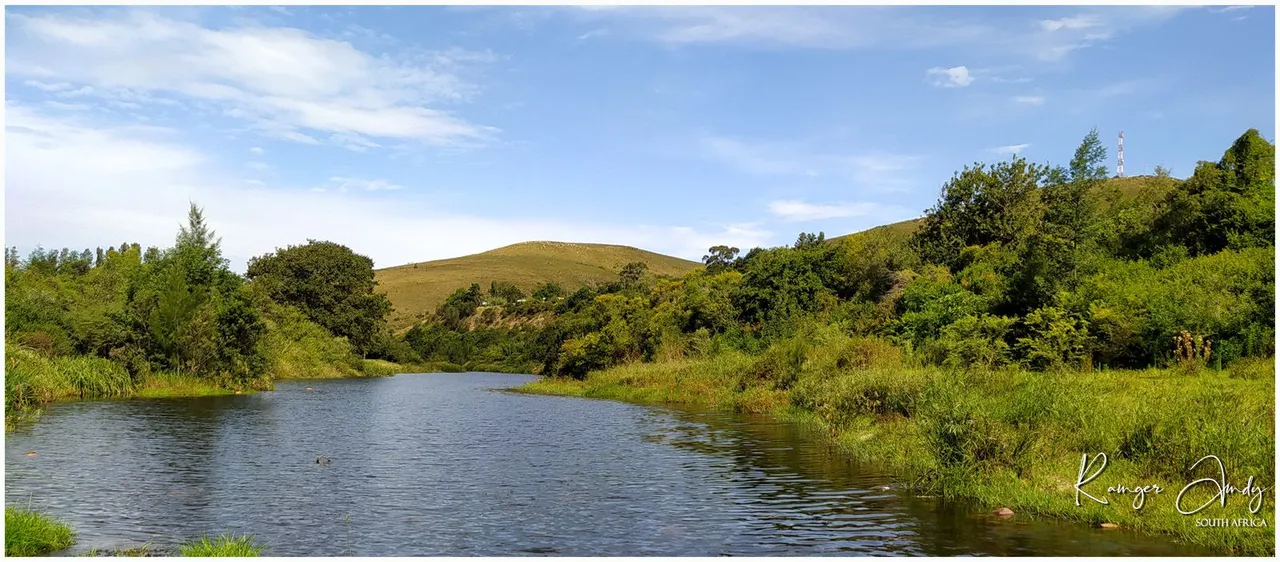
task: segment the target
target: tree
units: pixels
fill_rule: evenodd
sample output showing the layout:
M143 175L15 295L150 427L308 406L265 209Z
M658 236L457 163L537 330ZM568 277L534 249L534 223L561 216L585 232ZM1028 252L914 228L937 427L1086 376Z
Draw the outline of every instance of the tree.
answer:
M194 287L203 287L211 284L217 271L227 269L228 261L222 258L220 245L221 241L208 226L205 221L202 210L194 202L189 205L188 225L180 227L173 253L187 274L187 282ZM123 253L134 245L126 243L121 245L119 252Z
M1257 130L1251 128L1238 138L1218 162L1200 162L1192 175L1167 195L1152 230L1155 248L1167 244L1185 245L1192 256L1210 254L1229 248L1274 247L1275 195L1275 146L1260 136Z
M376 287L372 260L342 245L326 241L309 240L305 245L288 247L250 260L247 270L247 278L261 286L274 301L298 307L312 320L336 336L346 337L358 352L365 355L378 329L392 309L386 295L374 292Z
M620 280L625 287L631 287L636 285L642 280L648 269L648 265L643 262L632 262L623 266L620 275Z
M535 287L531 295L533 298L541 300L549 300L564 295L564 289L557 283L549 281Z
M1157 165L1154 170L1154 175L1159 178L1165 179L1171 177L1171 171L1167 168L1162 165Z
M989 166L982 163L967 166L944 185L938 202L927 213L922 226L911 238L909 245L924 262L945 265L956 271L962 268L961 257L963 248L995 243L1014 246L1021 244L1035 229L1041 218L1040 202L1033 195L1050 174L1049 167L1028 163L1023 157Z
M731 267L740 250L736 247L731 247L723 245L717 245L708 249L709 253L702 258L708 272L714 274Z
M1086 136L1077 149L1071 162L1070 181L1050 183L1041 190L1040 198L1044 205L1042 225L1033 236L1026 250L1030 255L1024 256L1024 264L1045 266L1038 282L1043 298L1037 299L1032 308L1040 306L1061 287L1074 285L1083 260L1091 251L1096 236L1095 227L1097 223L1095 196L1101 183L1107 179L1105 165L1106 151L1101 147L1095 128Z
M815 246L821 244L825 241L825 235L822 231L816 235L802 232L799 235L794 245L794 249L803 249L807 247Z
M491 285L489 293L491 297L501 298L509 303L514 303L523 298L524 294L520 289L510 282L505 282L491 281Z
M1094 180L1102 180L1107 178L1107 167L1102 164L1106 158L1106 150L1099 139L1097 129L1093 128L1086 136L1077 149L1069 167L1071 182L1082 182Z

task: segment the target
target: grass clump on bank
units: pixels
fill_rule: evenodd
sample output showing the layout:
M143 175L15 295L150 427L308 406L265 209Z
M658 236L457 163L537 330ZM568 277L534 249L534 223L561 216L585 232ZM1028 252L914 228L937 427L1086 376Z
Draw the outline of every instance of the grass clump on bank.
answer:
M7 506L5 510L5 556L39 556L67 548L75 543L75 532L66 524L30 508Z
M211 538L206 535L194 541L184 543L179 547L180 555L184 557L254 557L262 555L263 547L255 543L252 535L237 536L233 534L223 534L216 537Z
M881 340L827 335L811 345L783 341L756 357L731 352L705 359L627 365L590 373L584 381L547 377L520 388L524 392L612 399L651 404L684 404L765 413L795 420L830 438L852 459L885 467L916 493L975 500L986 506L1098 524L1112 523L1141 532L1166 534L1231 554L1270 555L1274 552L1275 507L1264 501L1257 515L1248 511L1249 497L1231 493L1224 508L1216 502L1195 516L1181 515L1173 505L1180 491L1195 479L1220 476L1212 460L1192 465L1210 453L1222 459L1228 484L1243 488L1251 476L1266 500L1274 486L1274 359L1241 361L1224 370L1164 369L1088 372L1031 372L1017 368L955 370L913 366L878 352L888 347ZM1111 504L1103 505L1082 497L1082 506L1075 506L1075 484L1083 455L1093 456L1106 453L1105 472L1083 487L1086 492ZM1133 509L1134 494L1107 493L1110 486L1159 486L1162 492L1148 494L1142 510ZM1211 499L1213 487L1205 483L1189 491L1181 506L1200 506ZM1207 527L1196 521L1211 519L1265 521L1266 527Z
M84 356L47 356L30 348L6 342L5 349L5 420L7 430L35 418L45 404L59 401L93 399L126 398L159 398L212 396L251 392L264 386L261 382L255 385L234 385L188 375L160 372L150 372L134 377L118 362L103 358Z

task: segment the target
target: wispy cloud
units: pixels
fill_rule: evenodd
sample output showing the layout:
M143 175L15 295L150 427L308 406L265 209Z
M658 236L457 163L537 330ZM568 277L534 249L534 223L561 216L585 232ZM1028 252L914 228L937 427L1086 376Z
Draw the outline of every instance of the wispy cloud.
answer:
M441 146L473 145L490 139L498 130L473 123L431 105L468 101L479 91L459 71L484 59L483 53L470 56L463 51L380 57L358 50L349 43L317 37L299 29L244 24L240 27L210 29L189 21L167 18L145 10L133 10L90 19L52 14L29 15L9 14L8 74L28 78L33 87L65 94L141 103L185 99L218 108L219 113L247 122L249 129L272 137L310 144L337 134L341 145L375 147L371 138L414 140Z
M785 47L832 49L848 49L891 45L906 48L923 48L961 43L979 38L986 30L985 26L960 20L939 18L890 7L846 7L650 6L628 6L609 9L575 8L570 12L587 21L611 20L623 24L623 34L674 45L725 43L755 44Z
M171 245L190 200L204 206L212 228L223 238L223 249L235 268L242 270L248 258L311 238L336 240L373 259L377 267L469 254L527 240L548 240L626 244L697 260L711 245L728 244L746 248L767 244L773 234L755 224L622 224L602 220L569 221L554 217L480 217L439 207L428 201L407 198L412 190L392 191L385 197L367 198L362 189L394 185L387 181L336 176L330 187L346 184L353 189L346 193L333 188L325 192L244 177L221 167L215 158L179 142L173 129L91 122L84 113L50 114L10 102L6 107L6 243L28 251L35 246L84 248L127 240L160 247Z
M1115 7L1109 6L1082 10L1076 14L1054 19L1043 19L1036 22L1036 30L1029 33L1007 37L1001 40L1011 48L1017 47L1033 54L1037 58L1044 61L1057 61L1078 50L1088 48L1111 39L1124 32L1136 27L1162 24L1190 6L1143 6Z
M1054 18L982 20L957 16L955 12L942 12L915 7L871 6L625 6L606 9L578 7L566 11L593 26L608 20L618 32L610 35L653 41L671 45L730 44L783 48L834 49L883 49L972 48L988 53L1016 54L1044 61L1058 61L1073 52L1109 40L1131 28L1162 23L1189 6L1146 6L1082 8L1073 13Z
M345 177L333 177L329 180L340 191L345 191L349 189L357 190L372 191L397 190L402 189L403 186L380 179L375 179L371 180L365 179Z
M992 153L1001 154L1017 155L1031 146L1028 142L1022 144L1006 145L990 149Z
M1034 95L1020 95L1013 98L1016 103L1027 105L1036 106L1043 105L1046 99L1042 96Z
M874 191L898 191L910 186L912 179L910 171L921 158L914 155L901 154L880 150L833 152L815 149L800 142L766 142L714 135L701 137L700 147L704 156L745 173L756 175L770 175L815 178L830 178L851 183L859 188Z
M965 65L948 68L938 67L931 68L926 72L931 84L935 86L948 88L969 86L974 80L969 70Z
M868 202L816 204L800 200L780 200L769 203L769 211L774 215L785 220L798 222L840 218L874 216L878 217L903 215L906 211L900 207Z
M265 153L265 149L261 147L256 146L249 149L250 151L251 152L257 155L261 155Z

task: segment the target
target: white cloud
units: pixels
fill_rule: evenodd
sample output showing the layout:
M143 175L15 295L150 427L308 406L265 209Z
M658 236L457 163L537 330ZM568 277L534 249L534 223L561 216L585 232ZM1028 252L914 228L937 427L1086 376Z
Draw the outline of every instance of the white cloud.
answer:
M474 253L522 241L547 240L625 244L696 260L714 244L730 244L746 248L766 244L773 234L754 225L623 225L587 221L573 222L556 218L512 218L480 217L436 207L430 202L412 199L408 189L371 199L364 190L317 192L307 188L273 185L225 171L203 153L177 143L174 130L141 126L104 126L84 121L84 114L49 114L10 103L6 108L6 243L25 252L36 246L78 248L113 245L125 240L163 247L170 246L191 200L203 206L211 225L223 239L224 253L241 272L248 258L311 238L333 240L371 257L379 267ZM353 186L389 186L386 181L339 178Z
M817 150L803 143L791 142L764 142L712 135L706 135L701 138L699 147L703 156L748 174L768 176L827 177L847 181L860 188L877 191L899 191L911 185L911 171L920 158L916 156L879 151L826 152Z
M336 185L340 191L345 191L349 189L369 191L395 190L402 189L401 185L396 184L380 179L371 180L346 177L331 177L330 182Z
M249 151L257 155L261 155L265 153L265 149L261 147L256 146L250 148Z
M1013 34L1001 40L1008 47L1031 53L1041 61L1058 61L1071 53L1111 39L1123 32L1139 26L1158 25L1174 17L1189 6L1110 6L1091 9L1066 17L1038 21L1035 32L1027 34Z
M270 168L268 164L261 162L256 161L252 161L247 164L247 166L253 169L258 170L266 170Z
M44 106L54 109L66 111L85 111L91 109L90 106L83 104L71 104L50 100L43 102Z
M63 91L72 88L71 84L63 82L57 83L50 83L34 80L27 80L23 84L45 91L50 92Z
M969 70L965 65L948 68L936 67L927 70L926 75L931 78L931 82L934 86L943 87L965 87L969 85L973 82L973 78Z
M888 45L907 48L923 48L957 44L979 39L988 29L980 24L908 13L892 7L737 6L630 6L601 9L585 6L573 8L569 13L588 21L607 19L619 22L622 28L617 35L629 35L673 45L722 43L735 43L789 47L829 49L849 49Z
M52 14L8 16L9 44L7 71L12 76L31 77L32 86L65 94L144 102L176 96L219 107L224 115L248 122L251 129L272 137L312 144L325 137L410 139L441 146L475 145L489 140L498 131L426 105L470 100L479 90L462 76L468 65L493 59L490 55L461 51L375 56L357 49L349 43L318 37L298 29L245 24L239 27L215 29L142 11L128 11L123 14L89 19Z
M1041 96L1031 95L1020 95L1014 97L1014 101L1020 104L1038 106L1044 104L1045 98Z
M789 221L810 221L837 218L860 217L871 216L882 217L886 215L899 215L904 211L900 208L867 202L848 203L814 204L799 200L780 200L769 203L769 209L772 214Z
M737 44L758 47L828 49L886 49L971 48L986 55L1004 56L1012 53L1045 61L1059 60L1073 52L1107 40L1136 27L1162 23L1190 6L1108 6L1080 9L1077 13L1055 18L1007 18L979 20L917 7L877 6L627 6L604 9L583 7L567 9L568 14L595 28L603 21L610 23L614 36L636 38L672 45Z
M999 154L1007 154L1016 155L1032 145L1024 143L1020 144L1002 146L991 149L992 152Z
M1054 20L1042 20L1039 22L1042 29L1049 32L1065 29L1070 30L1085 29L1101 26L1101 19L1095 15L1086 14L1072 17L1067 17Z

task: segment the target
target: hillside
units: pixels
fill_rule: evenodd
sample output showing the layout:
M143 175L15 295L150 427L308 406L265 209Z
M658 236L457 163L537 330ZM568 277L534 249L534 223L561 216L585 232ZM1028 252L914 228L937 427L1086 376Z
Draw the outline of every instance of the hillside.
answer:
M380 289L388 295L395 309L390 322L393 329L402 329L431 313L455 290L478 282L485 291L492 281L511 282L527 293L539 284L554 280L570 292L587 284L616 280L621 267L629 262L642 261L648 265L651 273L659 275L679 275L700 267L699 263L625 246L598 244L551 242L525 242L463 257L410 264L378 270L376 276ZM1102 188L1102 201L1143 197L1153 200L1163 196L1179 180L1147 176L1108 179ZM918 218L880 226L830 239L834 240L881 237L896 241L905 241L923 222Z
M1181 180L1170 178L1161 178L1154 176L1132 176L1121 178L1112 178L1103 183L1099 191L1099 201L1104 207L1113 201L1140 198L1152 202L1160 199ZM868 238L882 238L892 241L906 241L923 223L923 218L917 218L875 227L862 231L832 238L830 240L838 240Z
M551 242L524 242L468 256L410 264L378 270L374 273L380 289L388 295L394 308L390 321L393 329L404 328L434 311L454 290L478 283L486 292L492 281L513 283L527 294L538 285L549 281L558 283L568 291L590 284L617 280L620 269L627 263L640 261L647 264L652 275L680 275L701 266L699 263L626 246L598 244Z

